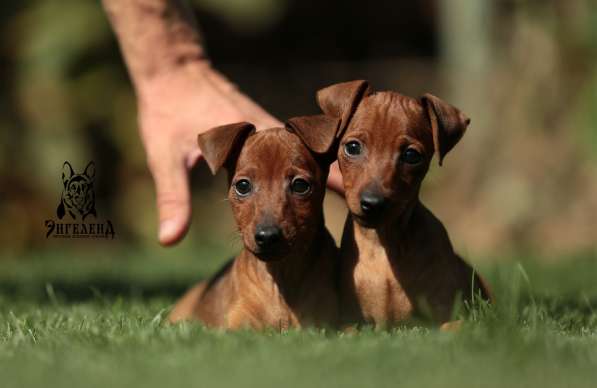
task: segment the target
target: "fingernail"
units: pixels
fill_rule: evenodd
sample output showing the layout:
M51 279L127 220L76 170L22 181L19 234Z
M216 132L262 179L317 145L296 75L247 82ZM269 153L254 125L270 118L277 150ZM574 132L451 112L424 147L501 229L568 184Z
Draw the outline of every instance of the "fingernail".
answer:
M175 238L178 231L177 224L175 220L169 219L161 222L159 231L159 235L158 237L161 243L166 244L170 242Z

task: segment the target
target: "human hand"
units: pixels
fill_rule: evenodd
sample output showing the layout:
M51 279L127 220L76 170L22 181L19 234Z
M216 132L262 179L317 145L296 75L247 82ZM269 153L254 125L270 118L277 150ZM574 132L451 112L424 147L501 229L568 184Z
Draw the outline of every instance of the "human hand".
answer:
M212 69L205 55L200 34L195 25L192 12L181 0L101 0L117 37L138 98L138 116L140 133L146 152L148 165L155 182L159 220L159 241L164 245L174 244L182 238L188 229L191 213L188 173L201 157L196 139L198 134L218 125L243 121L252 122L258 129L277 126L281 123L239 91L224 77ZM330 172L329 187L339 192L343 191L341 175L335 163Z

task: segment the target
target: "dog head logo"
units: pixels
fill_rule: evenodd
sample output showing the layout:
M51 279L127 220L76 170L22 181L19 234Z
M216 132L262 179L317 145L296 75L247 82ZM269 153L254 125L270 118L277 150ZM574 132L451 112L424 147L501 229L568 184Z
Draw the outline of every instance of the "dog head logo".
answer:
M76 174L69 162L65 161L63 166L62 173L63 190L60 203L57 209L57 215L60 220L68 213L74 220L80 217L83 221L89 215L97 216L95 208L95 197L93 188L93 184L95 173L95 165L93 161L89 163L82 174Z

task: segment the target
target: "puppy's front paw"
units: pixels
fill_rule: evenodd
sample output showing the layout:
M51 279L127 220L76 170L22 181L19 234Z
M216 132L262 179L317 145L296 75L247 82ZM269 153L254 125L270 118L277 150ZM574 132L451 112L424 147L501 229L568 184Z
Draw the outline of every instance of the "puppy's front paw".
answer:
M443 323L440 327L440 331L445 332L457 332L461 329L462 325L462 320L455 320L457 321L452 321Z

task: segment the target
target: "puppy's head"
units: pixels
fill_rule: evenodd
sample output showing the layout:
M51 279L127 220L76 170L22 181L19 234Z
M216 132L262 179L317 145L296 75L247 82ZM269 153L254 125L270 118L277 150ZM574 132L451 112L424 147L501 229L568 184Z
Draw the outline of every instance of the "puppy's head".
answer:
M438 155L440 166L444 157L462 137L470 120L457 109L431 94L427 94L418 99L405 96L395 92L371 92L366 81L353 81L330 86L319 91L317 95L318 103L323 111L331 117L340 119L337 154L343 177L348 207L355 220L365 227L376 227L398 217L418 196L420 186L434 153Z
M309 246L315 235L323 225L322 207L330 161L321 150L328 147L321 136L316 136L312 131L320 131L316 126L302 125L298 128L275 128L256 132L254 126L248 123L238 123L217 127L198 136L199 147L214 175L222 166L228 170L229 186L228 196L245 248L264 261L282 260L289 252L299 252ZM314 144L315 150L308 148L306 144ZM323 116L323 121L331 121ZM333 142L333 135L328 143Z

